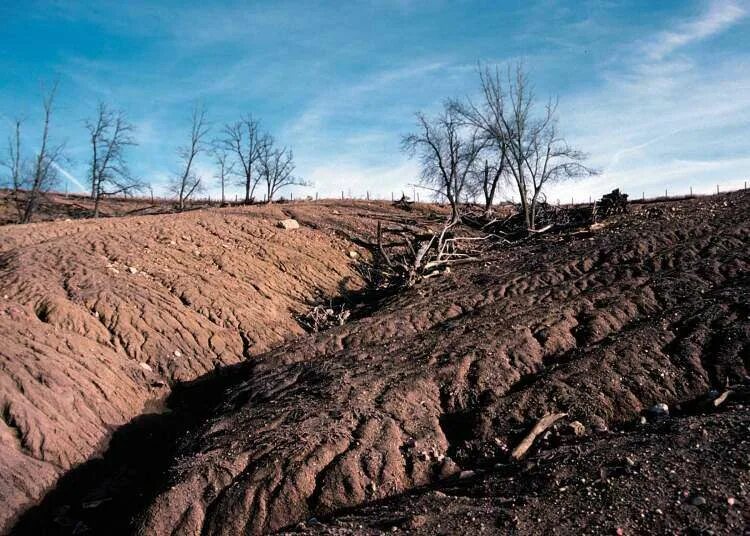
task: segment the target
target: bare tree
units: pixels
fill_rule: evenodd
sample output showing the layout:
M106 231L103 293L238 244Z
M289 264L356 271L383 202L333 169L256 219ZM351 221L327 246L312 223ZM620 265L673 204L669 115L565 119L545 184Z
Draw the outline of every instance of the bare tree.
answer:
M530 230L535 228L537 209L544 187L548 184L563 180L589 175L593 175L598 172L582 164L586 157L584 153L570 146L558 133L556 113L556 103L551 103L547 105L544 119L542 120L543 128L531 130L535 134L529 141L529 148L524 162L528 174L531 190L528 206L530 222Z
M196 106L193 111L192 116L191 136L189 144L178 149L178 154L182 162L182 169L170 184L170 188L178 198L178 207L180 211L184 210L185 204L193 194L202 189L202 180L194 170L196 158L206 150L205 139L209 132L209 128L206 119L206 113L204 107Z
M478 71L480 79L481 95L479 104L475 104L472 100L467 98L465 102L453 101L452 105L467 124L479 130L485 142L485 160L483 168L473 175L475 189L481 190L484 197L485 214L487 218L491 213L498 187L509 171L508 155L509 151L509 133L506 128L505 117L505 97L498 70L491 71L487 66L483 68L480 64Z
M234 173L234 163L230 161L230 156L228 151L217 144L215 144L215 148L212 152L217 168L217 173L215 176L219 181L221 189L221 204L225 204L225 190L226 182L230 176Z
M261 151L259 160L260 164L260 174L266 185L266 202L271 203L273 198L282 188L294 185L305 186L309 184L302 179L293 175L295 167L292 150L285 147L280 149L275 147L272 138L268 137L267 142Z
M420 112L416 114L418 127L418 131L403 137L402 148L413 156L418 154L421 164L421 183L439 196L444 196L451 205L451 216L447 225L453 225L460 220L459 204L462 199L467 180L475 165L478 157L483 147L483 143L476 128L464 125L455 107L446 102L443 110L437 117L430 119Z
M508 110L503 109L499 115L507 141L508 164L517 187L527 228L534 229L538 203L547 184L559 180L597 173L582 164L585 154L570 147L557 132L557 103L551 100L547 103L543 116L534 117L534 109L536 102L535 94L522 64L518 64L514 73L508 69L508 99L510 106ZM495 77L489 79L491 86L497 86L497 91L502 93L497 72Z
M24 207L24 201L23 192L28 186L28 178L29 176L28 163L23 156L21 146L21 132L22 120L17 118L13 122L13 133L8 137L6 158L0 161L0 165L8 169L7 184L11 190L12 201L18 213L18 220L20 221L23 215Z
M134 131L133 125L129 123L122 112L110 110L104 103L100 103L97 110L97 115L94 121L87 120L85 124L88 131L92 152L89 166L91 187L91 196L94 200L94 217L98 217L101 197L141 190L143 186L142 182L132 176L125 161L125 148L137 145L132 135Z
M43 126L39 149L34 159L24 208L20 219L21 223L28 223L37 209L41 196L52 188L57 181L60 163L64 158L64 144L52 145L50 139L50 129L54 100L57 88L56 82L52 87L43 97Z
M269 140L267 135L261 132L259 122L249 115L236 122L225 125L223 132L224 136L223 145L226 149L232 152L240 169L236 170L239 180L239 184L245 187L245 203L249 204L253 201L255 189L260 179L260 175L256 171L262 151Z

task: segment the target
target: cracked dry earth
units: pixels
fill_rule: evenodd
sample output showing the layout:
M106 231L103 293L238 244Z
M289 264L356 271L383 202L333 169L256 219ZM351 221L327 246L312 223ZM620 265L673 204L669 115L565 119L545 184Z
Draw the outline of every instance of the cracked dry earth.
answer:
M216 369L242 361L303 333L294 318L323 296L333 296L360 285L350 250L362 250L344 237L374 231L376 219L392 217L396 211L382 204L353 204L335 209L324 204L219 209L184 214L72 221L0 227L0 471L0 530L51 487L63 473L105 448L111 432L145 410L153 412L174 384L192 380ZM280 230L275 223L293 213L309 224L295 231Z
M109 477L81 479L92 487L70 496L64 489L38 514L62 532L58 521L66 514L70 531L158 534L254 534L274 532L349 534L407 531L424 534L659 533L741 533L748 529L750 472L750 414L748 402L750 354L749 195L737 194L643 206L595 231L543 236L522 245L489 252L482 263L463 266L383 301L374 313L322 333L301 336L190 386L170 398L170 412L156 417L145 443L177 420L156 475L138 494L119 493ZM568 416L539 440L523 462L510 462L509 453L539 417L552 412L565 412ZM288 210L307 227L328 228L334 215L297 206ZM669 404L671 416L640 420L655 403ZM721 406L713 407L708 393L729 387L733 390ZM126 435L113 439L113 451L139 446ZM101 465L107 475L121 468L116 455ZM366 227L357 220L348 227L349 237L360 236ZM170 360L153 362L153 369L170 373ZM583 434L570 434L572 420L584 424ZM122 352L126 344L115 338L111 352Z

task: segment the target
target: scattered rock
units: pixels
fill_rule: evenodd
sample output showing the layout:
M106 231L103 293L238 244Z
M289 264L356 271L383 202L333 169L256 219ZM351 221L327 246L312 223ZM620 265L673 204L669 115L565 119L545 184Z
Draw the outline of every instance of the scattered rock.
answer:
M463 479L470 478L474 477L476 473L472 470L462 470L459 475L459 479Z
M460 468L458 466L451 458L446 456L442 461L438 473L438 478L444 479L455 475L460 472Z
M182 356L182 354L180 350L175 350L173 354L174 354L174 357L178 357L178 358Z
M284 219L286 220L281 220L277 223L277 227L287 230L298 229L300 226L298 222L294 219Z
M143 362L139 363L140 369L141 367L144 371L151 372L152 372L152 368L147 363Z
M655 418L661 418L669 416L669 406L664 403L658 403L650 407L648 411L649 415Z
M355 259L359 257L359 253L358 252L354 250L350 250L348 253L349 257L353 259Z
M594 415L588 419L592 429L596 432L607 432L608 428L607 424L602 417L601 419L598 415Z
M138 270L134 267L129 265L128 270L131 274L137 274L138 272Z
M695 506L702 506L706 504L706 499L699 495L697 495L692 497L690 503Z
M586 428L584 424L579 421L575 420L568 424L567 431L571 434L577 437L583 437L586 433Z

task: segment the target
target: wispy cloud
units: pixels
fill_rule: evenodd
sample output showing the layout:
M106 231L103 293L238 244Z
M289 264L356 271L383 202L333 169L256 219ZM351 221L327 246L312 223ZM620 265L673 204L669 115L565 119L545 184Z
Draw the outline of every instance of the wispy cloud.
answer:
M661 60L678 49L690 44L710 37L720 33L739 21L747 15L747 8L733 1L719 0L713 0L705 11L694 19L678 22L675 29L661 32L649 43L645 44L645 50L651 60Z

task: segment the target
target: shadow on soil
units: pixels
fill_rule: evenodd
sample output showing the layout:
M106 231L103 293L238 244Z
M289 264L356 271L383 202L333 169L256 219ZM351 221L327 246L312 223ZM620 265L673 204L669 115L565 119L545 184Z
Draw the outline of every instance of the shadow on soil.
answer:
M218 370L191 382L177 385L166 400L152 405L151 412L140 415L118 429L113 435L101 457L94 458L67 472L39 504L26 512L11 530L11 534L26 535L111 534L132 534L133 517L147 505L168 483L166 472L179 441L197 427L221 400L223 393L235 383L247 377L237 372L251 364L245 362Z

